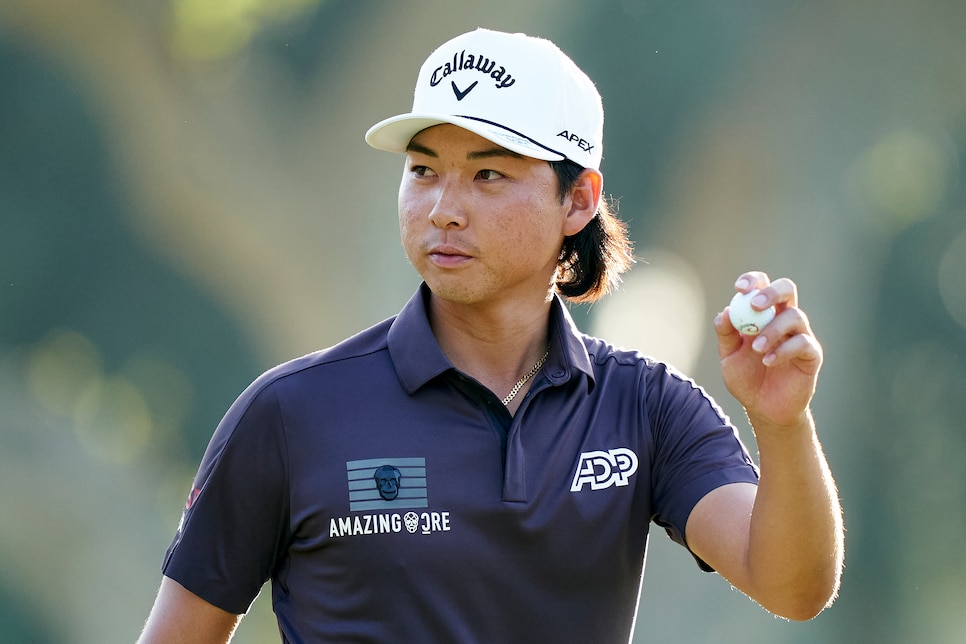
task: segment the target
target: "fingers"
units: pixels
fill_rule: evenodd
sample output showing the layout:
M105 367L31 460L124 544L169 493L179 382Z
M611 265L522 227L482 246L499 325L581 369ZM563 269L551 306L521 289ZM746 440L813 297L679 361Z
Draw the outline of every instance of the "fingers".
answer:
M736 281L735 286L736 290L745 293L757 288L760 292L751 302L753 309L763 310L773 305L780 309L784 306L797 306L798 300L797 284L788 278L781 278L771 282L766 272L753 271L742 274Z
M787 307L751 341L751 349L762 356L762 364L771 367L794 361L800 364L800 368L807 373L817 373L822 363L822 349L812 331L807 317L803 311L796 307Z
M724 357L742 348L745 343L750 344L751 350L761 355L763 365L775 366L798 360L802 369L807 372L818 372L823 358L821 346L813 334L807 315L798 307L798 291L796 283L786 278L778 278L773 283L765 272L752 271L743 274L736 280L735 289L741 292L748 292L758 288L759 292L751 301L751 307L760 311L774 305L778 314L757 336L743 336L732 325L726 309L715 318L714 325L717 336L720 356Z

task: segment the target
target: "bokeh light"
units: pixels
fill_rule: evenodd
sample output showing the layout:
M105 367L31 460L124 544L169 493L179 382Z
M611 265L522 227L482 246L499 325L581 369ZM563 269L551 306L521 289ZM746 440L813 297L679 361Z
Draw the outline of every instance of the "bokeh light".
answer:
M857 159L848 172L849 187L856 212L871 229L892 234L933 215L946 197L948 184L957 171L954 153L947 139L909 130L897 130L889 133L870 147Z
M146 402L138 389L125 379L116 377L109 377L90 382L79 398L73 415L74 425L80 443L92 454L102 460L117 465L134 463L140 458L148 444L152 433L151 416Z
M75 331L60 329L50 332L36 348L30 357L27 369L30 391L41 406L50 412L65 417L69 417L86 390L102 377L101 357L91 341Z
M692 373L702 347L702 341L710 324L705 308L705 298L700 277L685 260L669 251L660 249L647 249L640 253L645 260L639 263L625 276L619 290L595 306L591 332L619 346L636 349L673 365L685 373Z
M322 0L172 0L172 26L171 45L172 51L177 57L191 61L217 61L239 53L248 46L262 24L287 20L313 6Z
M958 235L954 237L941 255L938 278L939 290L946 309L952 317L962 327L966 330L966 227ZM962 213L962 218L966 221L966 213Z

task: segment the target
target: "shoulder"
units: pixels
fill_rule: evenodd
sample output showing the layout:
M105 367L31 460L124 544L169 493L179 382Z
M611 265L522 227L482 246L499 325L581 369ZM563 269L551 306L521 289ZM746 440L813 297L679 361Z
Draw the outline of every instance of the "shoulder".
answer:
M252 382L239 398L239 402L250 401L263 395L267 391L284 387L298 386L305 381L313 381L319 378L337 379L354 369L363 372L370 370L374 360L387 353L387 334L392 322L390 318L334 345L287 361L265 371Z
M689 407L689 413L708 412L725 422L726 416L712 396L690 376L671 364L639 351L615 346L599 338L584 335L583 340L594 371L594 379L601 392L626 392L632 388L635 396L653 413L664 413L673 414Z
M665 379L684 384L689 387L697 386L691 378L671 364L657 359L652 356L639 351L613 345L602 339L584 334L582 339L592 364L597 374L612 371L626 373L634 372L653 379Z

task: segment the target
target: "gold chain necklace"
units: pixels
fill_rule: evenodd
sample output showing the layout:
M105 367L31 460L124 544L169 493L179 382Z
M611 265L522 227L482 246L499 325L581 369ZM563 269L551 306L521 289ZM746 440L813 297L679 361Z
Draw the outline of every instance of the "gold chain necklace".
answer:
M550 349L549 344L547 350L545 353L529 371L519 380L515 384L506 397L502 400L502 404L507 407L520 390L541 368L549 356Z

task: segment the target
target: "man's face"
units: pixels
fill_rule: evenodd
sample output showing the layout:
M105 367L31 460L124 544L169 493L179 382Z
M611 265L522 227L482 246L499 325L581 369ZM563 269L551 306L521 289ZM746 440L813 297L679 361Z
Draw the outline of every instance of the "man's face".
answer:
M577 233L569 219L570 199L559 200L556 175L547 162L518 155L455 125L443 124L423 130L412 139L399 192L399 212L402 243L411 262L436 295L445 300L465 304L485 304L522 295L547 297L564 237Z

